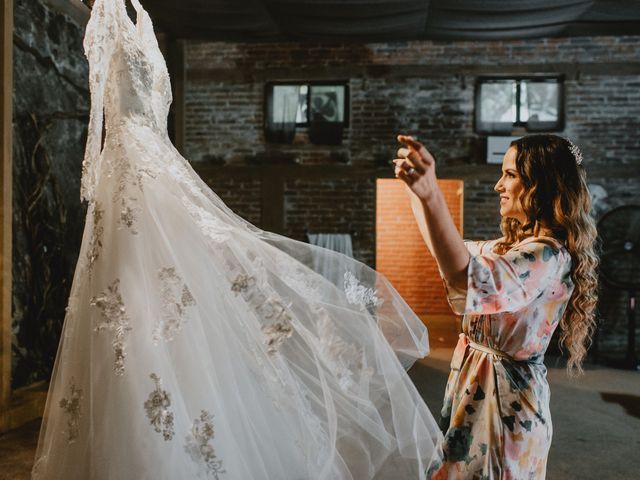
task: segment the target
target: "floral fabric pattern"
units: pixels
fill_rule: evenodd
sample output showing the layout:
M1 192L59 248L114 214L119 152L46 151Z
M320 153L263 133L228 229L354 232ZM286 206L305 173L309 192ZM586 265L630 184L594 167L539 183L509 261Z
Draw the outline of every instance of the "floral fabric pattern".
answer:
M435 479L541 479L545 477L547 457L552 437L552 425L549 407L549 390L543 358L552 336L565 310L574 286L570 276L571 256L561 242L549 237L530 237L518 243L503 255L494 254L491 249L498 241L475 242L465 241L471 257L468 269L468 284L466 290L457 289L444 282L449 302L454 312L463 315L463 331L454 352L441 415L441 426L446 432L441 446L440 461L431 467L428 477Z

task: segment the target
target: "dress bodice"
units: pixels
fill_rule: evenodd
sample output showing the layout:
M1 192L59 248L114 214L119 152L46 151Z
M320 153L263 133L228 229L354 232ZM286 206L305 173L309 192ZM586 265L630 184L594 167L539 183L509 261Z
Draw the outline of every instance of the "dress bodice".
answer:
M161 133L166 133L166 120L172 98L167 68L157 43L150 18L136 0L132 1L137 10L137 21L135 25L127 15L124 0L116 0L117 18L119 22L118 37L109 66L105 94L105 121L107 130L126 119L130 119L159 129Z
M101 158L103 117L107 136L118 131L122 126L126 126L129 133L135 135L136 129L147 126L163 137L167 136L167 118L172 98L170 81L165 61L159 48L150 17L137 0L130 0L138 13L135 24L129 17L126 10L125 0L97 0L85 34L84 47L89 65L89 78L91 97L91 107L81 189L81 199L88 200L93 199Z

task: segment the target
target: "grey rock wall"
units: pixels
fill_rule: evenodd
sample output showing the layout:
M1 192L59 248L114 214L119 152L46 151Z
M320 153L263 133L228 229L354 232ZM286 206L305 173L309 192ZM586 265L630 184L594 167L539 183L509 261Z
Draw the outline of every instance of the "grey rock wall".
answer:
M13 168L13 272L12 380L15 388L49 377L57 349L72 277L78 253L86 208L79 200L79 185L81 164L84 148L88 107L87 67L82 48L84 26L42 0L16 0L14 7L14 71L13 126L14 139Z

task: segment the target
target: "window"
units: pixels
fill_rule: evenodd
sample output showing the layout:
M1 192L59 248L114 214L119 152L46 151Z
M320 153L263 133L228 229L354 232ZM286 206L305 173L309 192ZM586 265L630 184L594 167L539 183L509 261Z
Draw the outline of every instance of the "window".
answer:
M523 128L527 131L558 131L564 128L563 77L558 76L534 76L532 77L480 77L476 85L475 98L475 129L477 133L496 134L510 134L514 128Z
M290 143L297 129L309 128L309 139L314 143L335 144L341 143L342 133L349 120L349 90L346 82L313 82L297 83L273 82L266 85L265 112L265 128L268 141L278 143Z

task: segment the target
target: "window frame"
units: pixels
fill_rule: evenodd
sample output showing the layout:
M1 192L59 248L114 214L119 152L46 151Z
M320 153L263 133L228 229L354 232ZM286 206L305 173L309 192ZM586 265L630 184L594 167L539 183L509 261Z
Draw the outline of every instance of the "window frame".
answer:
M523 129L528 132L555 132L564 130L565 120L565 108L564 75L556 74L537 74L535 75L505 75L481 76L476 79L474 94L474 132L481 134L510 134L517 129ZM558 116L557 121L538 122L534 125L529 125L529 122L524 122L520 120L522 82L541 82L552 82L558 85ZM480 117L482 104L481 89L483 84L504 82L507 81L516 81L516 96L515 100L516 110L516 119L514 123L500 122L490 122L482 121Z
M309 128L310 123L309 114L310 114L311 90L313 86L339 86L344 87L344 117L342 123L344 128L349 128L350 124L350 92L348 80L334 80L312 81L292 80L294 81L270 81L266 82L265 87L264 108L266 125L270 127L272 120L273 96L274 86L301 86L305 85L308 87L306 96L307 106L307 122L296 122L296 128Z

